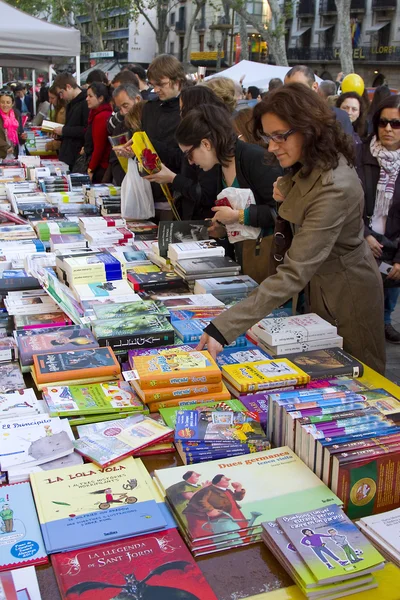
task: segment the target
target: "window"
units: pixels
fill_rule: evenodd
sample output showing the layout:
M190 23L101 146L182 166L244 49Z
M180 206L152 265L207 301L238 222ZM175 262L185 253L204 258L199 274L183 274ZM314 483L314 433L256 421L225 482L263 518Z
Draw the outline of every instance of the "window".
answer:
M169 53L172 55L174 55L174 49L175 51L174 44L175 46L174 42L170 42L170 46Z
M263 14L263 2L255 1L251 1L253 2L247 2L247 9L248 13L254 15L258 16L262 16Z
M111 17L109 20L109 29L116 29L117 24L116 23L116 17Z
M199 35L199 50L200 52L204 52L204 35Z
M170 14L170 25L173 26L175 25L175 12L174 12Z

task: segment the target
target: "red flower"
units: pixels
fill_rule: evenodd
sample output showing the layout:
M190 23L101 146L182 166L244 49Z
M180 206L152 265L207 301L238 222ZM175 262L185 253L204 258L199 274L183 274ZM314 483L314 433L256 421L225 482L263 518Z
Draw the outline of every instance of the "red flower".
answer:
M148 172L152 172L156 170L160 170L159 161L157 154L153 153L150 149L146 148L145 148L142 153L142 162L143 166Z

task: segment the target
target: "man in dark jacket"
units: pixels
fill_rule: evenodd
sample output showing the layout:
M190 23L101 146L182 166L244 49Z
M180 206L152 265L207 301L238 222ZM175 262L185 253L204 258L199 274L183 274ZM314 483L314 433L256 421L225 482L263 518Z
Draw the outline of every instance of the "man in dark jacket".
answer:
M15 106L22 116L27 116L30 121L33 117L33 97L29 94L27 94L26 89L22 84L18 84L15 89Z
M147 133L161 160L165 165L176 173L180 173L182 154L175 139L175 133L180 121L179 94L186 80L185 74L181 63L174 56L164 54L156 57L150 65L147 73L148 79L158 97L147 102L143 107L142 120L142 129ZM152 187L156 211L156 217L161 220L171 220L172 216L167 202L159 185L153 183Z
M67 164L71 170L79 155L80 151L84 144L85 131L88 123L89 109L86 100L86 90L81 90L76 81L69 73L64 73L57 76L53 84L60 98L67 101L65 125L62 125L54 130L55 134L61 136L61 144L59 152L59 159Z

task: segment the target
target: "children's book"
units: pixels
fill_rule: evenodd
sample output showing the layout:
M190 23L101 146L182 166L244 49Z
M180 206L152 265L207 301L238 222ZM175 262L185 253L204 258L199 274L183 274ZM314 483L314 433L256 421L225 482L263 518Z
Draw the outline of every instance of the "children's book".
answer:
M341 508L335 504L331 504L322 508L287 515L277 518L277 522L290 541L303 559L314 576L319 583L330 583L361 574L365 574L383 567L383 558L380 554L345 514Z
M0 530L1 534L0 557L0 571L26 566L43 564L48 561L42 538L30 485L26 482L1 487L0 512Z
M132 539L109 543L88 549L52 556L52 563L63 600L82 594L89 600L98 599L100 592L102 600L111 600L118 596L133 600L140 599L136 591L139 589L142 600L217 600L217 597L205 579L202 572L191 556L182 539L174 528L161 533L149 534Z
M33 356L33 368L36 380L40 384L70 380L79 380L100 377L118 378L120 374L121 370L120 366L111 348L98 348L39 354Z
M72 441L74 437L68 421L50 417L44 414L6 420L0 424L0 461L2 471L19 464L28 467L42 464L69 454L73 451Z
M278 359L274 360L267 360L250 363L245 363L234 365L226 365L222 366L223 377L237 389L242 392L249 392L282 386L301 385L307 383L310 379L309 375L302 370L287 359Z
M95 305L93 308L96 318L98 321L113 319L123 319L127 317L135 317L139 315L148 315L169 316L169 312L164 305L156 303L152 301L144 301L140 300L136 302L122 303L118 303L111 305Z
M58 416L67 417L79 415L97 415L124 412L141 412L144 406L132 389L128 382L120 381L109 381L103 383L74 386L50 386L43 389L43 397L46 402L50 416Z
M305 342L313 339L335 337L337 336L337 328L314 313L301 315L291 316L280 318L265 318L252 328L257 337L270 346L292 343L293 342Z
M45 471L83 464L83 459L76 451L54 460L34 466L29 466L30 463L17 465L8 469L7 474L8 483L10 484L28 481L29 483L31 473Z
M5 393L18 390L22 390L26 388L25 382L20 368L18 363L8 363L0 364L0 393Z
M272 359L272 356L250 342L247 342L247 346L243 349L234 347L233 348L229 347L224 348L221 353L219 353L216 359L218 366L221 367L225 365L247 363Z
M219 383L221 380L221 373L217 365L210 355L207 351L191 351L193 352L182 351L177 347L161 355L139 356L133 358L133 369L137 371L139 384L142 389L152 389L156 387L169 387L193 385L207 383Z
M162 402L177 399L199 397L200 401L202 396L206 394L209 395L223 391L223 386L222 382L211 384L205 384L194 386L182 386L161 388L157 388L149 390L142 390L137 381L133 380L131 384L137 394L145 404L152 402Z
M33 355L50 351L54 349L61 351L73 350L77 348L94 348L98 347L98 343L90 329L77 326L69 326L65 327L55 327L48 330L22 330L16 334L20 358L21 365L25 367L33 364Z
M254 442L267 440L265 434L260 424L255 415L244 412L224 411L219 411L201 412L194 410L178 411L176 418L175 435L175 442L196 441L212 442L217 441L230 445L237 443L245 444Z
M141 470L133 458L129 457L115 465L103 469L92 463L79 466L31 474L31 483L47 552L52 553L77 549L162 529L167 525L154 498L154 493L143 479Z
M11 573L17 596L17 600L42 600L35 569L35 567L31 566L12 570Z
M78 428L79 439L74 442L75 449L86 458L102 467L106 467L146 447L172 437L173 430L159 422L143 415L136 415L125 419L90 425L83 425Z
M44 412L43 405L37 399L33 389L18 390L13 392L4 393L0 394L0 421L39 414Z
M178 412L185 410L194 410L199 412L222 411L241 411L245 410L244 406L239 400L228 400L224 402L213 402L213 401L201 403L196 403L196 399L186 405L180 405L176 407L164 408L160 408L160 413L166 425L174 429L176 425L176 420Z

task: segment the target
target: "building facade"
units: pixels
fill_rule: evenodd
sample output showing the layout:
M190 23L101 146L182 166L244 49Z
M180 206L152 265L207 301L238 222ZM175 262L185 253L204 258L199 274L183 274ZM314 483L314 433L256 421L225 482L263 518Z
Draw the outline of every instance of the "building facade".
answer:
M351 21L349 25L352 32L354 69L363 79L368 87L379 85L386 81L391 87L400 88L400 2L396 0L351 0ZM334 80L340 69L340 49L335 0L299 0L293 10L292 18L288 19L286 36L288 60L290 65L307 64L321 76Z

